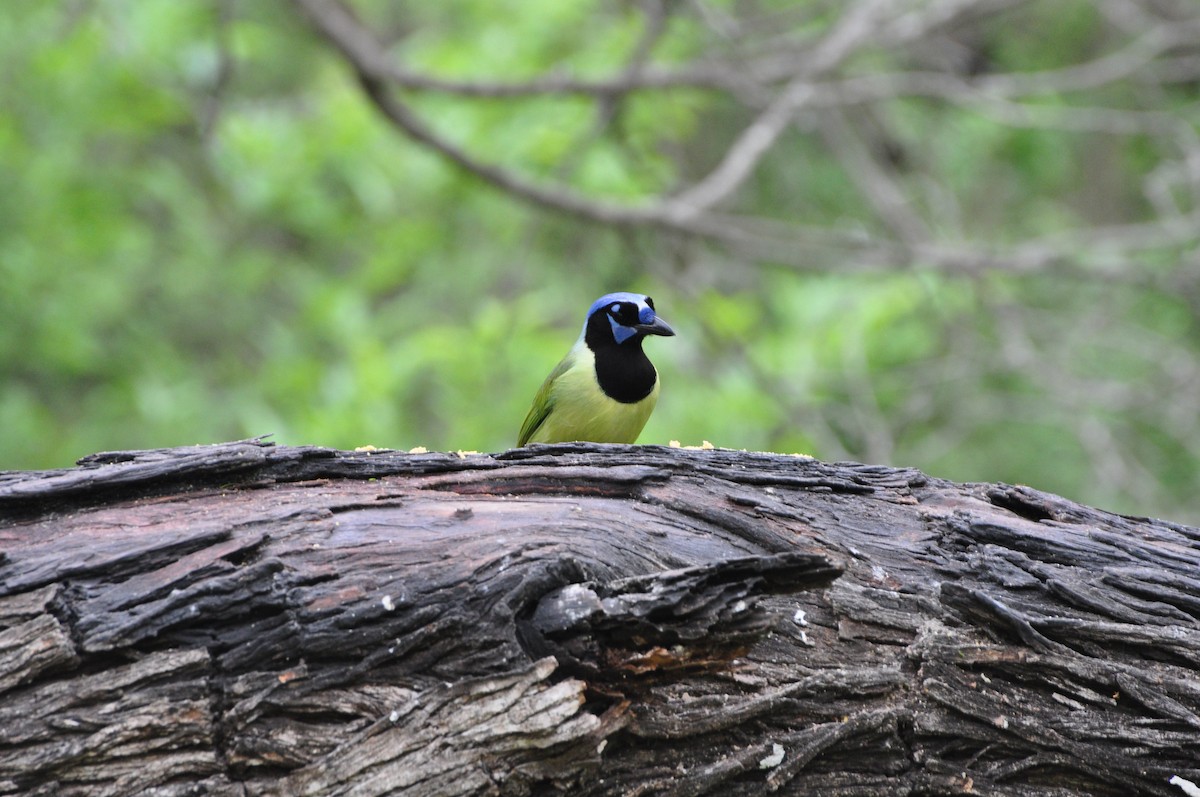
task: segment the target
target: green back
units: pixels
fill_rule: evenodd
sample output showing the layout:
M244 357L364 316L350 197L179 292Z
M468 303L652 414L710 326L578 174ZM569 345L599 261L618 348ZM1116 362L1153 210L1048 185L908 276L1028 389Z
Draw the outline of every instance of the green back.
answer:
M518 440L518 446L524 446L545 421L553 408L554 402L552 391L552 384L574 364L574 350L572 350L555 367L540 387L535 397L531 408L520 429Z

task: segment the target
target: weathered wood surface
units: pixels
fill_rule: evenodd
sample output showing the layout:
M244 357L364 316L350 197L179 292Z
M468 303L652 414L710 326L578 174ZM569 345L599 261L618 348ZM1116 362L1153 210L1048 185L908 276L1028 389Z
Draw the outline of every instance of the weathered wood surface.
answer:
M248 443L97 455L64 472L0 474L0 794L77 795L507 794L836 795L1181 795L1172 776L1200 783L1200 530L1159 521L1120 517L1022 487L954 484L904 470L754 453L567 444L480 455L339 452Z

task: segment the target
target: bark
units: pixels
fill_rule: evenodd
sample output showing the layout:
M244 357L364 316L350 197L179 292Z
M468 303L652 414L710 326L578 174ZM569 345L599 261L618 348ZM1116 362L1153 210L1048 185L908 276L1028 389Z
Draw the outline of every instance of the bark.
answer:
M1200 529L1109 514L1022 486L950 483L908 470L745 452L589 445L536 446L495 455L337 451L244 443L94 455L68 471L0 473L0 795L733 795L771 792L801 795L1181 795L1200 775Z

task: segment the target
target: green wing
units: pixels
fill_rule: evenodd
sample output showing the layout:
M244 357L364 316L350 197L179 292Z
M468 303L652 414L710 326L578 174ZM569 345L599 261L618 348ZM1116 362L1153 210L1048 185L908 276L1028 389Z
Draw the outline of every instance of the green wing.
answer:
M543 383L535 397L533 404L521 427L518 439L518 446L524 446L542 425L553 409L554 403L552 388L553 383L574 365L574 357L570 352L552 371Z

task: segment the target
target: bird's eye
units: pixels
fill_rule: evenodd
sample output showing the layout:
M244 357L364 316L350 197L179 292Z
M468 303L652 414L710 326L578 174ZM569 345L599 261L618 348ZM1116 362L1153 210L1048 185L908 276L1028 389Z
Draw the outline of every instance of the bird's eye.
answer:
M620 304L614 304L609 307L609 312L615 316L619 313L620 309Z

